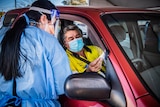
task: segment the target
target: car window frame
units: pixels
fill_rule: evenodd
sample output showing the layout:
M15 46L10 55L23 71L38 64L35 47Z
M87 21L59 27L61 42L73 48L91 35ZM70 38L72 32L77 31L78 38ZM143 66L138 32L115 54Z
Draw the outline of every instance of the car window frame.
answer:
M107 76L106 81L109 81L113 87L113 91L114 90L111 94L112 97L109 99L108 99L105 101L104 102L111 105L112 106L126 106L126 98L122 88L121 84L119 80L119 77L117 75L111 60L107 57L109 59L105 59L107 60L107 69L111 71L106 74ZM90 29L92 33L93 34L94 34L93 38L89 37L93 43L94 40L94 43L93 44L98 46L102 48L103 50L107 50L108 52L108 48L106 46L103 42L102 38L98 32L94 27L94 24L85 18L77 15L75 15L61 14L60 17L60 19L62 19L74 21L79 21L87 25ZM117 99L114 99L115 96L117 96ZM119 99L118 101L119 96L121 99L121 100ZM96 42L97 41L99 42ZM117 94L118 93L120 94Z
M76 15L65 14L61 14L60 17L60 19L68 20L73 21L78 21L83 23L89 27L87 28L89 28L91 33L95 35L93 35L91 36L93 37L89 36L90 41L95 45L100 47L101 49L102 47L102 50L108 49L107 48L100 39L100 37L96 30L94 29L93 24L89 22L86 18Z

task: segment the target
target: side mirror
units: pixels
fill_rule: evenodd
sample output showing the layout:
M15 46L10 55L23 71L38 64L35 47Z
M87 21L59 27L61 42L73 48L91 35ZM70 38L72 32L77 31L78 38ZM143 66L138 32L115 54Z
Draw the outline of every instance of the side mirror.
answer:
M81 100L88 100L92 101L101 100L105 100L109 98L110 94L111 88L109 84L104 77L97 73L89 72L85 73L73 74L68 77L65 82L65 86L64 87L66 96L70 97L69 98Z

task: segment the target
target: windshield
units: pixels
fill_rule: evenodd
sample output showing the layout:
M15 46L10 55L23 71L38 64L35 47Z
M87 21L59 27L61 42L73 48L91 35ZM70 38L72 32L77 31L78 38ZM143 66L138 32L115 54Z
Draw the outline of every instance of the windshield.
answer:
M119 14L114 13L116 14L109 14L102 16L102 18L107 28L108 27L109 27L113 36L117 41L118 45L120 45L122 50L131 63L131 66L135 67L135 72L138 72L141 76L145 82L155 95L160 99L160 49L160 14L152 13L131 13L133 14L129 13L122 14L118 13Z

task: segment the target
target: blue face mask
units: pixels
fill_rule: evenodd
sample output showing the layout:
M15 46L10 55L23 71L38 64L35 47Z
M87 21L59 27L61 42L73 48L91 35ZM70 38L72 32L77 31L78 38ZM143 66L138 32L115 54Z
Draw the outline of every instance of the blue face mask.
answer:
M82 38L78 38L76 39L75 39L69 42L69 48L70 46L69 50L73 52L77 52L81 51L84 45Z

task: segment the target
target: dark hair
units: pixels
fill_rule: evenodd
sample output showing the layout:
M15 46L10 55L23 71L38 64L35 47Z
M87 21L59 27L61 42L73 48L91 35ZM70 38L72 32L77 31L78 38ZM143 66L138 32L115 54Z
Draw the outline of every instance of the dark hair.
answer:
M1 43L0 61L0 73L4 76L5 80L11 80L14 76L14 78L21 77L22 77L22 75L19 70L19 62L20 56L27 59L26 56L23 56L20 51L20 41L21 35L25 28L26 28L27 24L25 17L20 17L12 28L7 31ZM33 3L32 6L38 7L50 10L51 9L56 9L56 8L50 1L44 0L38 0ZM30 20L33 20L37 22L39 21L41 15L40 12L31 10L27 12L26 13L26 14ZM50 16L51 15L46 14L49 21L51 19Z
M37 7L38 7L50 10L52 9L56 9L56 10L58 9L54 6L56 5L53 5L50 1L46 0L37 0L39 1L35 1L32 5L32 6ZM51 15L50 14L42 13L46 15L48 20L51 20ZM32 19L33 16L34 17L37 15L32 15L32 17L30 17L28 15L28 17ZM39 12L35 11L36 12L40 14L41 15ZM35 19L35 21L36 21L36 20Z

